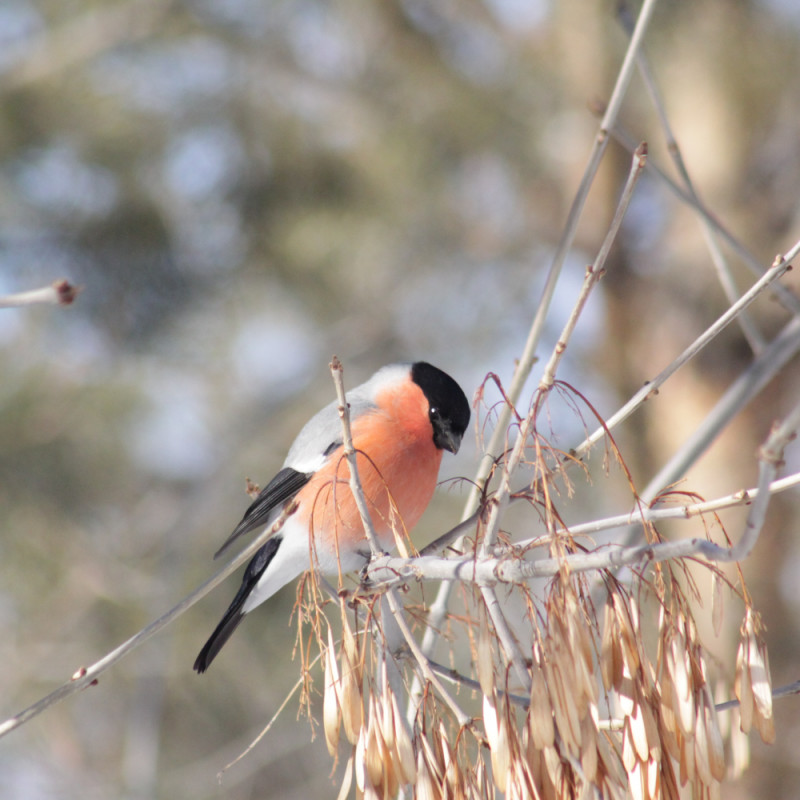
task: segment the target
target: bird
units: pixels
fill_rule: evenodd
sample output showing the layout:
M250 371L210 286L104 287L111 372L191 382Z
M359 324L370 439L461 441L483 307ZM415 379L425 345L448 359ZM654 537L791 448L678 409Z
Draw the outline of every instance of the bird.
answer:
M214 558L222 555L240 536L275 525L292 503L295 507L247 565L238 592L194 662L194 671L203 674L247 614L301 574L312 568L323 574L343 574L364 567L370 557L370 549L349 483L350 472L344 452L342 424L336 400L310 418L293 442L281 469L257 496ZM425 361L385 365L368 380L347 393L357 468L377 540L386 551L393 548L397 535L406 535L416 524L433 496L444 451L457 453L470 419L470 405L458 382L441 370Z

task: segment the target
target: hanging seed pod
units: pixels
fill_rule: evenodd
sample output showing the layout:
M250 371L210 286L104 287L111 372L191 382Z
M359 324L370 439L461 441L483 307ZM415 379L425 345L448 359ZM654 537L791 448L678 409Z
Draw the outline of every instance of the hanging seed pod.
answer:
M722 579L716 571L712 571L711 578L711 610L712 626L715 636L719 637L722 629L722 625L724 617L724 603Z
M661 787L663 800L680 800L680 792L672 763L669 758L663 758L660 763Z
M356 640L351 628L343 600L341 605L342 641L340 655L340 683L339 700L343 726L346 739L352 744L357 744L364 724L364 714L362 694L362 667Z
M440 800L441 793L436 785L429 769L424 755L421 748L418 751L416 772L417 776L415 791L415 797L419 800Z
M433 755L436 765L436 773L439 779L440 784L444 784L444 778L449 761L450 755L450 750L446 735L443 736L444 729L440 719L438 730L432 730L430 739L427 741L430 746L430 751Z
M748 607L741 630L742 637L737 654L737 663L734 690L740 704L741 728L746 733L754 726L764 742L768 744L774 742L775 736L772 701L772 691L767 650L765 645L755 631L759 625L756 614Z
M442 753L445 766L443 780L445 797L463 797L465 793L463 773L453 750L450 744L450 738L444 724L440 722L437 736L438 748Z
M581 724L581 735L582 747L580 760L581 762L581 769L587 781L591 784L595 783L598 773L598 764L597 731L594 718L590 713L583 720Z
M517 751L515 754L515 763L524 779L524 786L527 788L527 797L536 797L540 794L533 764L538 762L538 754L533 747L531 743L531 738L527 726L523 726L520 734ZM532 753L537 755L532 758Z
M643 785L646 796L649 800L656 800L661 797L660 765L658 761L652 758L642 764Z
M634 768L638 759L630 728L630 718L626 717L623 727L622 750L621 760L626 772L630 774Z
M638 611L635 603L631 597L629 601L618 592L612 595L618 630L620 636L623 658L632 675L638 670L640 665L638 638Z
M659 731L659 739L669 755L678 762L679 758L679 749L677 738L680 734L680 728L672 705L675 700L674 688L669 671L666 666L666 658L662 656L660 675L656 687L661 702L660 715L658 719Z
M640 699L640 703L649 751L649 757L660 761L662 751L656 714L650 700L641 694Z
M730 777L735 780L741 776L750 764L750 743L748 735L741 730L741 726L736 724L737 721L734 708L730 734L731 764Z
M499 736L497 710L495 703L494 695L483 695L483 717L484 729L490 750L494 750L497 746Z
M701 698L697 710L698 716L696 726L694 741L694 758L697 777L706 787L712 785L714 779L711 770L709 762L709 730L705 723L704 710L704 705Z
M556 748L552 747L542 751L545 771L553 788L553 793L556 797L560 791L560 787L562 786L564 765Z
M580 719L575 699L571 692L569 683L564 681L561 669L562 662L554 663L549 659L543 662L545 676L556 725L561 736L563 745L572 756L577 757L580 751ZM547 649L552 651L552 646Z
M528 728L533 746L538 750L553 746L555 739L555 735L553 715L549 694L543 669L539 666L534 666L531 678L531 691L528 715Z
M703 712L703 723L707 731L708 749L708 762L711 774L716 781L722 781L725 776L724 742L720 729L718 716L713 699L707 684L703 688L702 696Z
M610 596L605 604L604 615L603 634L601 645L600 665L604 688L609 691L613 688L618 689L622 679L623 669L623 661L621 645L613 602Z
M402 784L413 783L416 779L416 760L413 745L403 717L401 715L393 693L391 697L392 713L395 730L395 758Z
M754 633L750 638L750 649L748 663L755 711L754 724L765 744L772 744L775 740L775 735L772 700L772 689L767 649L765 643Z
M750 673L747 661L749 657L749 637L746 636L741 640L737 651L736 668L734 683L734 692L739 702L741 730L748 734L752 727L754 704L754 698L750 681Z
M345 800L349 797L353 779L354 768L355 752L353 752L347 762L341 786L336 800Z
M632 714L627 718L632 742L637 758L641 761L646 762L649 758L649 745L645 726L643 709L641 703L636 702L634 706Z
M495 689L494 671L491 636L486 613L482 610L480 614L479 631L477 646L477 671L481 689L484 695L492 695Z
M627 777L622 765L620 751L612 743L609 737L600 733L597 738L598 766L598 771L606 776L605 784L613 787L625 797L625 790L627 786Z
M364 792L368 782L367 777L365 753L366 747L366 731L362 728L356 744L354 760L354 768L356 784L360 791Z
M377 711L379 723L383 740L389 750L393 750L395 743L395 728L391 701L392 693L388 681L386 662L384 661L381 669L380 690L377 696Z
M685 786L687 782L694 781L695 771L694 737L686 737L681 734L680 743L681 750L679 763L680 767L680 784Z
M363 727L364 719L363 703L361 693L361 685L356 676L356 671L352 669L344 653L341 671L341 694L340 698L343 726L346 737L351 744L355 744L359 739Z
M339 677L330 629L328 629L328 645L324 658L323 720L323 725L327 749L332 758L337 752L340 732L341 718L338 693L339 683Z
M673 690L673 699L672 706L675 711L678 723L684 736L692 736L696 714L694 704L694 687L690 659L683 637L677 634L672 636L665 653L667 667L669 671Z
M644 776L642 770L642 763L635 759L632 767L628 771L629 787L630 797L634 800L649 800L646 794L646 789L644 783Z
M585 615L574 592L570 591L566 595L566 601L564 619L567 629L569 649L574 659L573 665L576 681L576 685L584 702L581 711L581 718L585 713L585 707L590 703L596 702L597 694L597 687L594 679L593 646L592 638L587 624Z
M484 695L483 700L483 716L484 728L489 746L492 765L492 773L495 784L501 792L505 792L507 773L510 761L508 741L507 721L504 714L498 713L496 693L490 696Z
M431 744L425 736L420 736L420 742L419 753L422 759L431 789L435 794L430 796L440 798L444 798L443 789L443 764L438 761L437 756ZM420 765L418 760L418 786L419 784Z
M350 624L348 616L343 605L342 610L342 648L348 662L353 670L357 672L357 678L361 680L361 661L359 655L358 645Z
M395 796L398 786L391 760L381 732L379 711L373 694L369 702L368 722L366 728L365 762L366 766L366 773L369 784L380 791L381 796Z

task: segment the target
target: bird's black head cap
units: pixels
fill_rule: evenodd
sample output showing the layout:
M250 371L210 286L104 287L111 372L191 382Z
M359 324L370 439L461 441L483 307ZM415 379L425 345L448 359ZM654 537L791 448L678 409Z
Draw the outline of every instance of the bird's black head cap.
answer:
M429 402L429 416L433 429L433 441L437 447L454 453L458 451L463 436L468 426L470 418L470 406L464 392L455 380L441 370L426 362L415 362L411 368L411 378L422 390Z

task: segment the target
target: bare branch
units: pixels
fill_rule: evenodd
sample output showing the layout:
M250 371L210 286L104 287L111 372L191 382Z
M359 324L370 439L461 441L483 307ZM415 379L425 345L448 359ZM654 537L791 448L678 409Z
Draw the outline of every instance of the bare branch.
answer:
M747 307L772 284L785 274L790 268L788 260L779 255L773 264L752 287L674 360L653 379L645 384L629 401L606 421L605 425L597 429L572 451L577 458L584 456L592 446L604 436L608 430L612 430L629 416L661 387L677 370L690 360L711 341ZM796 328L798 320L793 320L787 328ZM768 348L758 358L767 357ZM776 346L774 341L771 347ZM664 486L663 481L659 488Z
M684 475L686 471L707 448L733 416L755 397L764 387L800 350L800 316L791 320L777 337L762 351L748 368L742 372L723 395L702 423L667 464L651 479L641 496L644 501L648 502L669 485Z
M555 529L555 535L587 536L610 530L646 523L654 523L665 520L689 520L696 517L733 507L750 505L761 490L757 488L742 489L723 497L708 501L664 507L638 506L629 512L611 517L598 519L564 528ZM800 485L800 472L774 481L767 486L767 491L772 495ZM523 549L542 543L542 536L515 541L515 546ZM436 550L426 548L422 555L432 555ZM521 500L526 498L520 495L513 499Z
M100 675L127 655L133 650L147 641L201 600L258 551L265 541L282 527L286 520L295 510L295 506L290 504L272 526L261 533L253 542L213 576L166 613L151 623L99 660L87 668L82 667L77 670L71 679L56 690L0 725L0 737L4 736L40 714L51 706L95 683Z
M682 188L658 166L654 159L650 158L645 167L648 174L654 176L686 205L698 213L706 224L731 247L754 276L761 277L765 271L759 259L744 246L698 198ZM794 314L800 314L800 299L788 287L776 283L769 289L785 309ZM610 130L612 137L632 154L635 150L638 141L619 125ZM800 251L800 242L797 242L784 256L785 260L791 263Z
M682 153L669 121L664 101L643 47L637 53L637 64L639 72L655 109L667 143L667 149L688 193L696 207L700 207L700 199L683 158ZM717 235L712 224L700 214L699 216L711 259L728 302L732 304L737 300L739 294L729 266L717 240ZM746 312L742 312L737 321L753 352L757 354L764 345L764 338ZM632 28L630 16L625 5L621 4L620 15L624 27L629 34Z
M744 533L735 547L731 549L730 560L739 561L747 557L753 549L762 529L771 495L768 489L783 462L784 450L790 441L796 437L800 421L800 404L799 402L782 423L776 425L759 453L760 462L758 491L747 518Z
M59 279L49 286L24 292L0 296L0 308L25 307L35 305L59 305L64 306L71 305L81 290L81 287L77 287L65 279Z
M343 442L343 449L348 462L350 475L350 490L361 518L365 534L370 546L373 555L380 554L384 552L378 541L368 508L358 472L357 461L357 454L354 448L350 424L349 406L346 399L343 383L343 368L338 358L334 355L329 365L336 390L339 414L342 422Z

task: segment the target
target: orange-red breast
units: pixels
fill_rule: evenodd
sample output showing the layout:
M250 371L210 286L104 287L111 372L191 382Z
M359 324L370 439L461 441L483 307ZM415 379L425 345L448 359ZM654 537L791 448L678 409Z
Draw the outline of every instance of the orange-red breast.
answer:
M246 614L311 566L328 575L358 570L369 559L370 551L356 505L349 489L349 470L343 451L341 422L335 401L320 411L304 426L290 448L283 467L258 496L217 554L221 553L240 535L272 525L292 498L298 506L279 531L268 540L248 564L237 595L195 661L194 670L203 673ZM470 419L470 407L464 392L448 374L425 362L388 365L347 394L354 447L358 454L358 469L371 518L381 545L390 550L395 544L395 532L408 533L418 521L433 495L444 449L456 454Z

